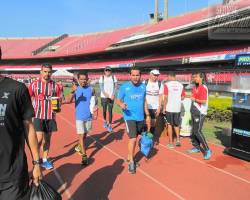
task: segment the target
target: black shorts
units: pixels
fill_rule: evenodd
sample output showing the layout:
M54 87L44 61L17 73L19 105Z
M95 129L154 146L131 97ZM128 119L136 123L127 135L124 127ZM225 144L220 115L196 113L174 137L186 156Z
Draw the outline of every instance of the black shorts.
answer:
M166 123L172 126L179 127L181 122L181 114L179 111L178 113L172 112L166 112L166 113L164 117L165 123Z
M154 109L149 109L149 112L151 119L156 119L156 111L158 110Z
M127 131L129 138L135 138L144 131L144 121L126 120L128 121L125 121L126 126L127 130Z
M109 98L101 98L101 103L102 107L106 107L107 105L112 106L113 106L114 102L115 101Z
M3 185L7 186L3 188L5 189L0 189L0 200L28 200L30 199L29 194L29 179L25 180L27 181L23 181L20 183L14 183L16 184L10 183L6 183Z
M34 118L33 121L34 126L35 130L35 131L40 132L44 132L46 133L53 132L57 131L57 124L55 119L51 119L49 120Z

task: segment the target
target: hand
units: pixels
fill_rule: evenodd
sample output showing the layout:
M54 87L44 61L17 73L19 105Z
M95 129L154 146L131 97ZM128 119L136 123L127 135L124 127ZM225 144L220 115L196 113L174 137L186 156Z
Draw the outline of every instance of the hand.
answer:
M156 115L156 117L158 117L161 111L161 110L162 109L158 108L155 113Z
M74 84L73 83L71 90L72 93L76 91L77 90L77 86Z
M40 182L41 178L42 180L42 175L41 170L39 165L34 165L33 172L33 181L36 186L38 186Z
M113 95L109 98L112 100L116 99L115 98L115 96Z
M127 109L127 105L124 103L123 103L120 105L121 109L126 110Z
M149 132L151 128L151 119L150 115L147 115L146 118L147 131Z

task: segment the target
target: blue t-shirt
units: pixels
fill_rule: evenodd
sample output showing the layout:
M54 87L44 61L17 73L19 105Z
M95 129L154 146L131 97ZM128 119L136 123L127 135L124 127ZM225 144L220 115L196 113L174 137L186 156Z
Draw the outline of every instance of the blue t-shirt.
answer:
M89 86L85 87L78 86L76 91L75 94L75 110L76 120L88 121L92 119L92 116L90 110L90 101L92 94L93 89Z
M142 83L136 86L131 82L126 82L120 87L118 95L118 99L119 99L124 102L127 106L127 109L123 111L124 120L128 120L143 121L144 119L144 107L146 92L146 85Z

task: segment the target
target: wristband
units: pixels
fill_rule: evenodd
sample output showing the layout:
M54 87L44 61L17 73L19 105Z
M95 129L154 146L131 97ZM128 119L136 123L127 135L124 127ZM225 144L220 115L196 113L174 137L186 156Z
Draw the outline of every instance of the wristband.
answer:
M38 165L42 164L41 159L37 159L39 160L33 160L32 163L34 165Z

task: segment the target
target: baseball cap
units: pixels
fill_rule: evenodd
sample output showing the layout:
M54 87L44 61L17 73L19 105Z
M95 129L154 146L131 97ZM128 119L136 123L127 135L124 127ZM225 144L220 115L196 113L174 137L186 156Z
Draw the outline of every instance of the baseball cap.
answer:
M109 71L107 70L112 71L111 67L110 66L106 66L104 70L105 71Z
M156 75L160 75L160 74L159 70L155 69L153 70L152 71L151 69L150 74Z

